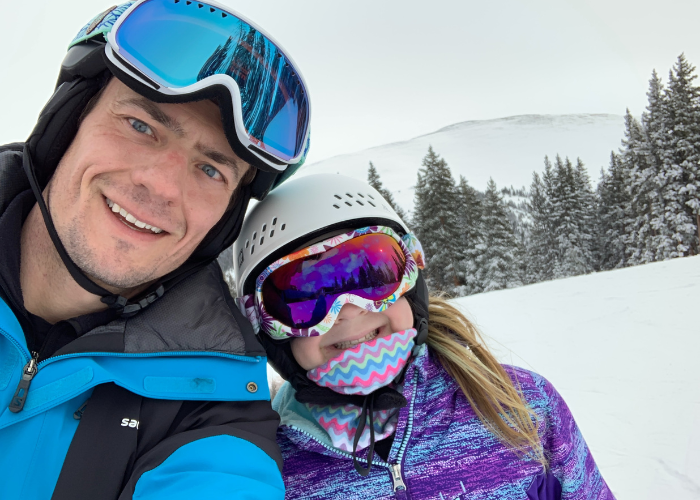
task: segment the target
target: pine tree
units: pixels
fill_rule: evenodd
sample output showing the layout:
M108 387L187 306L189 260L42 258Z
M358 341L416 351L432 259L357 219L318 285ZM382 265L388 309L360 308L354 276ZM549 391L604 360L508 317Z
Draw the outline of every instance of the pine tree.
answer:
M368 182L373 188L377 190L403 221L408 225L406 214L400 206L395 201L391 192L384 187L378 172L372 162L369 162L368 177Z
M527 247L527 283L533 283L553 279L553 272L557 258L558 245L554 237L554 221L552 217L551 201L553 194L553 180L552 167L549 158L545 156L545 170L541 179L537 172L533 172L533 180L530 190L530 202L528 207L531 217L531 223L530 236Z
M660 230L657 247L656 259L660 260L698 254L698 216L700 212L700 201L697 197L700 193L700 89L692 83L696 79L695 70L682 53L670 73L668 87L665 93L665 117L666 133L663 137L663 167L655 180L661 191L664 204L663 217L658 225Z
M422 168L418 170L415 194L415 210L413 221L415 232L426 254L427 264L425 271L427 281L434 290L455 293L455 288L461 285L459 278L459 245L460 235L456 212L457 200L455 183L446 161L438 156L430 145L427 155L422 160Z
M480 250L477 260L478 278L482 291L489 291L522 286L519 274L522 258L518 250L518 244L511 225L508 220L506 207L493 179L489 179L484 197L482 211L483 233L481 237L481 242L476 246Z
M625 211L626 216L624 241L628 265L635 265L655 261L654 240L656 232L652 224L654 207L658 210L660 197L654 178L660 167L660 142L663 131L661 100L662 82L653 71L648 93L649 104L640 124L627 109L625 117L625 135L620 153L626 195L628 199Z
M474 188L470 186L464 177L460 175L460 180L456 189L457 203L456 207L457 223L460 232L459 247L459 273L460 280L464 285L460 295L469 295L483 291L477 276L477 262L479 251L478 247L482 242L482 237L484 229L482 218L482 194Z
M598 238L596 247L597 261L597 270L607 270L625 267L627 255L625 241L626 233L626 211L631 199L625 188L625 172L620 155L612 151L608 173L601 169L601 179L597 187L597 216L596 231Z
M558 248L554 269L554 277L559 278L584 274L593 271L592 236L592 229L590 225L593 219L590 190L590 182L580 159L575 169L568 158L562 161L558 154L555 161L551 204L552 216L554 224L554 235L556 239Z

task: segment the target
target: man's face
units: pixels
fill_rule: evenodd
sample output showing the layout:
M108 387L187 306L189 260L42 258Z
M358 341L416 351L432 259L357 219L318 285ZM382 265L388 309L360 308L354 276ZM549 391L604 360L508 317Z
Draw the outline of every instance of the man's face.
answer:
M226 210L233 192L250 166L235 155L224 134L218 107L209 100L183 104L157 104L142 97L113 77L95 107L84 119L73 142L62 159L48 187L49 206L58 233L70 256L83 271L104 285L122 290L133 289L160 277L177 268L187 259Z

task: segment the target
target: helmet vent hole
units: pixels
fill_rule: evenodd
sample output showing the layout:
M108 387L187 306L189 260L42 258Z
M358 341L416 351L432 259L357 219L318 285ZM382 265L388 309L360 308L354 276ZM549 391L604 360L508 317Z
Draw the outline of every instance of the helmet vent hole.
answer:
M364 205L360 200L356 200L356 203L361 206L365 206Z
M210 13L216 12L215 11L215 9L210 7Z
M257 232L254 232L252 237L252 241L253 240L257 239Z
M281 230L284 231L286 227L286 224L282 224L281 226Z
M276 225L277 220L276 216L274 219L273 217L272 224L273 226Z
M371 194L367 194L367 195L370 199L374 200L374 198Z
M372 206L376 208L376 205L370 201L367 202Z
M248 248L249 246L249 242L250 244L249 240L246 240L245 244L245 248Z
M263 245L264 241L264 236L261 236L260 241L260 245Z
M352 198L354 197L349 193L346 193L347 197Z
M345 204L351 207L352 207L352 204L350 202L346 201Z
M186 4L186 5L190 5L193 3L191 1L187 1Z
M272 230L271 231L269 236L272 237L274 236L274 229Z
M336 204L334 204L333 207L337 208L335 209L341 209L339 208L341 207Z
M203 4L198 4L198 8L203 8Z
M336 194L333 196L339 200L342 200L342 197L337 194Z
M261 233L262 232L265 232L266 230L266 224L263 224L262 229Z
M360 193L359 192L357 193L359 197L364 198L364 196Z
M255 249L255 245L252 245L251 248L250 252L251 256L253 254Z

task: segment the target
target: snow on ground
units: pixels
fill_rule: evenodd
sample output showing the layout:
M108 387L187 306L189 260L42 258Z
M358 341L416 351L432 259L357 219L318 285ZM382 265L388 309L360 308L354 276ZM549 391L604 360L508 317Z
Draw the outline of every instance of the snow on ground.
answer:
M377 169L385 186L392 191L397 202L406 209L412 209L417 170L430 145L447 161L456 180L463 174L474 188L484 191L489 177L493 177L499 188L513 185L517 188L530 185L533 171L542 172L544 155L549 155L551 159L558 153L563 157L568 156L573 162L578 156L586 164L594 184L598 180L601 167L608 167L611 150L618 150L624 131L624 120L623 116L604 114L573 114L569 115L524 115L490 120L470 121L450 125L430 134L349 154L341 155L304 166L296 175L300 176L315 173L338 173L366 180L368 165L371 160Z
M700 499L700 321L698 303L700 299L700 260L698 256L537 284L515 289L492 292L456 299L455 303L479 326L501 361L534 370L550 380L568 403L606 480L618 499L651 500L666 499L683 500Z

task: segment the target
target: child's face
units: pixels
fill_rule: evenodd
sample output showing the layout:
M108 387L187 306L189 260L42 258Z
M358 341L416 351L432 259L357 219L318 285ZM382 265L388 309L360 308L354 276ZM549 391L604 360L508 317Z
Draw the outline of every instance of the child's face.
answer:
M354 347L360 343L412 328L413 324L413 318L409 303L405 297L401 298L383 312L371 312L352 304L344 304L335 322L330 330L321 336L307 337L298 337L291 340L292 353L299 364L307 371L322 365L331 359L336 357L346 349Z

